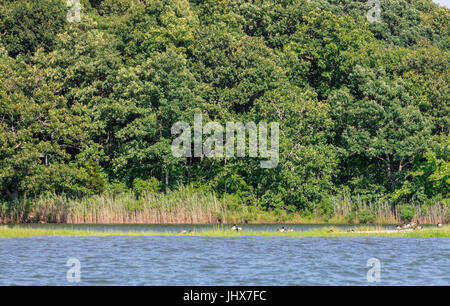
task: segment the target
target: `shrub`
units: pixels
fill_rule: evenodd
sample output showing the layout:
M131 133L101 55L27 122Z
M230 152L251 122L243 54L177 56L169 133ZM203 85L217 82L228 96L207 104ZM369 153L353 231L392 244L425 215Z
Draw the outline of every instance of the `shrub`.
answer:
M356 218L356 213L354 212L350 212L346 215L345 219L346 223L351 224L353 224Z
M369 209L364 209L358 213L358 219L359 223L364 224L369 224L374 223L376 218L375 217L371 212Z
M412 219L414 216L416 208L414 206L407 204L403 204L398 206L398 211L400 219L405 222L408 221L412 220Z
M331 200L331 198L327 198L323 200L319 207L319 214L323 216L324 216L325 221L328 222L328 221L332 216L334 212L333 206Z
M156 178L152 177L148 180L143 180L139 178L136 178L133 182L133 190L137 198L141 197L143 194L148 193L154 193L159 191L160 189L160 183Z
M120 181L114 180L106 186L106 193L110 194L115 195L127 192L128 190L126 185Z

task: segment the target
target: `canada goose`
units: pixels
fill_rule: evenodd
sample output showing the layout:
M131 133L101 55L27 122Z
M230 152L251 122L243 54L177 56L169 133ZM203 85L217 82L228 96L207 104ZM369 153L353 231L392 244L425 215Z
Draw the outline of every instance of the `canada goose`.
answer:
M181 230L177 233L184 234L188 232L185 230Z
M230 230L234 231L237 230L237 226L235 223L231 228L230 226Z
M236 230L237 232L241 232L242 231L242 227L237 227Z
M409 227L405 224L402 224L401 227L401 229L406 229Z
M287 227L286 232L294 232L294 229L292 228L288 228Z
M286 228L285 230L284 226L280 227L282 228L277 229L277 232L286 232Z
M417 225L417 223L412 221L409 223L410 227L416 227Z
M438 222L440 223L437 223L437 227L440 227L438 228L442 227L442 223Z
M418 226L413 229L415 230L421 230L422 228L422 226Z
M402 230L402 227L399 225L397 225L396 230L398 231Z
M347 230L347 232L355 232L355 230L354 229L351 229Z

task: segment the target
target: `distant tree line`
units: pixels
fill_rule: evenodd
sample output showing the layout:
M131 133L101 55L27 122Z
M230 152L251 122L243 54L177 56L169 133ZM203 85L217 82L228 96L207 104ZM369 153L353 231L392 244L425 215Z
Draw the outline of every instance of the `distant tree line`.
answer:
M368 24L366 1L334 0L115 0L81 1L81 22L67 22L66 0L18 0L0 2L0 200L5 202L35 197L49 192L77 197L133 188L162 192L188 184L199 190L213 190L220 194L234 194L245 204L267 209L309 212L321 207L326 213L329 196L336 194L357 194L366 198L386 198L398 204L424 205L436 201L448 206L450 177L449 154L450 102L449 77L450 11L427 0L381 0L382 22ZM171 153L171 126L178 121L193 122L195 113L201 113L205 121L280 122L280 160L277 169L262 169L258 158L175 158Z

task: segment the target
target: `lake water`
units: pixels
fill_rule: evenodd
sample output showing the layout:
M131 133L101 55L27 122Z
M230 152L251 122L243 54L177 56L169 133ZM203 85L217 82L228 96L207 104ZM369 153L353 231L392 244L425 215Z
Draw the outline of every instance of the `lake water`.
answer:
M0 285L189 285L389 285L450 285L450 238L411 238L355 237L326 238L314 237L188 237L131 237L120 236L116 237L47 237L0 239ZM199 228L203 226L75 226L75 228L87 228L98 230L176 231L180 228ZM74 258L80 262L80 283L70 283L66 276L70 268L66 264L69 258ZM368 282L367 275L370 268L366 262L373 257L380 263L380 282ZM254 228L260 230L277 226L261 225ZM315 226L297 226L296 230L306 230ZM42 228L49 225L35 225Z

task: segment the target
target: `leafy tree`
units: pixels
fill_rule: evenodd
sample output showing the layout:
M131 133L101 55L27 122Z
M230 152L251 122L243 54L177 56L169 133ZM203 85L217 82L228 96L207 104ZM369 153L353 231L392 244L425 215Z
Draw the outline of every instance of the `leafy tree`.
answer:
M88 192L88 187L83 186L85 182L78 165L73 158L75 153L81 149L85 141L84 134L85 127L80 117L72 113L67 107L66 100L62 97L54 94L44 80L41 74L23 62L17 63L13 60L4 56L0 60L0 141L2 145L0 151L0 183L3 192L10 201L25 196L34 196L46 191L52 191L62 193L74 193L78 194Z
M244 205L272 210L282 220L288 212L299 211L306 216L316 213L331 217L331 198L338 193L358 194L363 199L374 198L391 199L398 206L448 202L449 66L449 10L436 5L430 0L382 0L382 22L368 24L366 0L204 0L82 0L82 22L66 22L67 9L65 0L17 1L0 2L0 176L1 200L34 197L47 192L77 196L106 192L119 193L131 187L138 195L145 191L163 192L187 184L198 190L213 190L221 195L230 206L240 210ZM192 125L195 114L202 114L204 122L277 122L280 126L278 167L266 170L260 167L261 158L200 157L176 158L171 153L171 126L179 120ZM353 210L347 217L351 221L372 222L371 211Z
M426 202L430 199L441 201L448 204L450 199L448 198L450 183L450 164L448 158L448 150L449 140L447 135L439 140L443 142L435 146L434 150L430 149L424 154L415 159L412 171L408 175L402 186L393 193L393 199L417 203L422 203Z
M293 36L293 41L289 46L289 50L293 51L297 58L297 63L293 62L293 82L304 85L305 81L317 91L320 99L326 98L333 89L339 88L348 82L348 77L355 65L369 65L375 49L373 42L373 35L368 31L363 23L346 16L340 17L334 15L326 11L316 10L305 16L305 22L299 26L298 30Z
M58 0L34 0L30 1L22 0L14 1L3 1L7 3L0 4L0 36L7 50L11 56L15 57L20 54L27 56L32 55L37 48L41 47L47 52L51 51L54 46L56 35L64 30L67 23L66 18L66 9L64 1Z
M414 159L425 152L431 132L431 123L412 102L411 98L405 91L402 81L387 78L382 70L375 72L365 68L357 67L351 77L352 89L343 89L336 91L330 99L330 103L334 111L334 118L340 128L337 132L343 156L348 173L357 178L360 175L375 175L382 173L378 178L378 183L390 190L401 184Z

